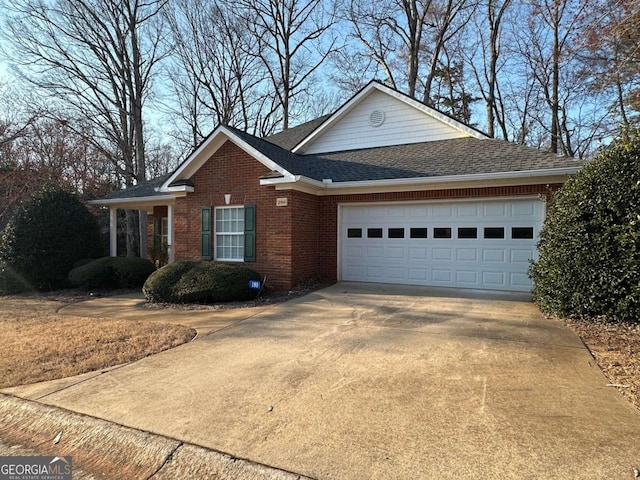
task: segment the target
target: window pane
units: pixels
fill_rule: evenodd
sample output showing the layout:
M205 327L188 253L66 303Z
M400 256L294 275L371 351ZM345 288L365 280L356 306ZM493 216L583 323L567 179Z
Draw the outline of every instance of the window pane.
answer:
M389 228L388 231L388 238L404 238L404 228Z
M427 233L428 229L426 228L411 228L410 231L410 238L427 238Z
M216 259L221 260L243 260L244 256L244 207L221 207L215 209L216 245Z
M383 232L382 228L368 228L367 231L367 237L370 238L382 238L382 234Z
M458 228L458 238L461 239L476 239L477 237L477 228L473 227L460 227L462 228Z
M504 227L485 227L484 230L484 238L487 239L504 239L505 232L504 231Z
M434 238L441 239L446 239L451 238L451 228L446 227L436 227L438 228L434 228Z
M349 228L347 233L347 237L350 238L362 238L362 229L360 228Z
M534 231L533 227L512 227L512 239L534 239Z

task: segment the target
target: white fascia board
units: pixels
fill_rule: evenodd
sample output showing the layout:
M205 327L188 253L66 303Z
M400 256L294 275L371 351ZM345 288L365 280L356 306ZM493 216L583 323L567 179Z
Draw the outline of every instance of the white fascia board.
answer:
M568 176L575 174L582 167L566 167L561 168L481 174L455 175L362 181L328 183L322 182L302 176L297 176L294 181L285 178L269 179L261 180L261 185L274 185L277 190L292 189L299 190L318 195L329 195L359 193L377 193L426 189L461 188L479 186L497 186L515 184L548 183L564 182Z
M272 171L277 171L286 177L292 179L293 175L276 163L243 140L227 127L223 126L219 126L183 163L174 173L169 179L165 181L158 190L160 192L174 192L176 187L170 187L170 184L180 179L190 178L227 140L229 140ZM186 193L190 190L184 190Z
M387 94L456 129L472 137L479 139L488 139L489 137L433 109L414 99L387 86L377 82L372 82L346 103L316 129L291 150L294 153L298 153L320 136L342 117L344 116L373 91L377 90Z
M163 190L161 191L165 192L186 193L191 193L195 191L194 187L186 185L181 185L179 186L171 186L167 187ZM159 188L158 190L155 191L159 191Z
M167 205L175 203L176 196L172 195L156 195L158 196L136 197L105 199L98 199L89 201L88 203L94 205L106 206L120 208L125 208L138 206L142 206L146 207L152 205Z

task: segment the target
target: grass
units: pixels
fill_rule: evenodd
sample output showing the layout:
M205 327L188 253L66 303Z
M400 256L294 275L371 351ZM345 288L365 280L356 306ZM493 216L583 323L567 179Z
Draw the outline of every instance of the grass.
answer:
M85 318L60 315L55 312L66 303L58 301L21 297L0 297L0 388L21 385L71 376L130 362L190 341L195 335L195 330L184 326L143 321Z

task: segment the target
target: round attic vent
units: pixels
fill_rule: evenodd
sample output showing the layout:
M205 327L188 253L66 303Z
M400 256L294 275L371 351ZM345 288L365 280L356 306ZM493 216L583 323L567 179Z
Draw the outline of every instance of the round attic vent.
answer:
M383 111L378 110L374 110L370 115L369 118L369 122L372 127L378 127L383 124L383 123L385 119L385 115Z

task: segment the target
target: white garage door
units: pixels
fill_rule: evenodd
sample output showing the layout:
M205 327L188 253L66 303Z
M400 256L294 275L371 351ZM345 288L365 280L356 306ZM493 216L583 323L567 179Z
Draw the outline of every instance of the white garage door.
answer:
M462 201L443 203L341 205L340 251L341 261L341 280L516 291L530 291L531 281L527 274L531 259L537 258L536 242L544 217L544 203L537 199L507 200Z

